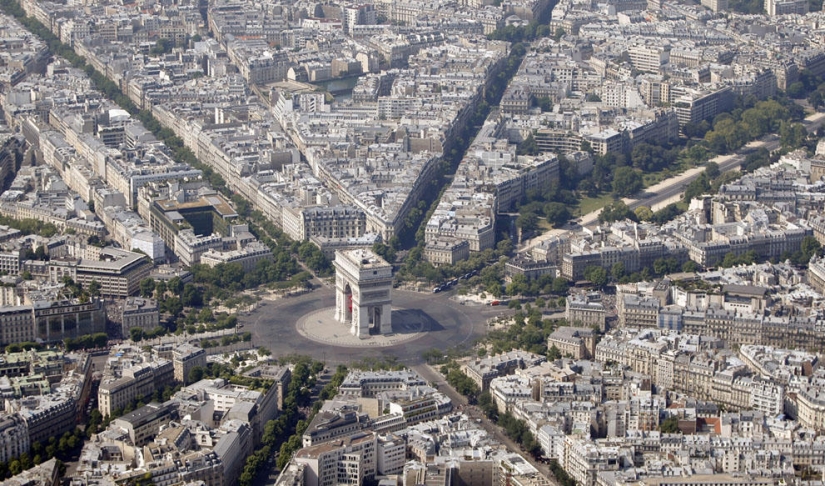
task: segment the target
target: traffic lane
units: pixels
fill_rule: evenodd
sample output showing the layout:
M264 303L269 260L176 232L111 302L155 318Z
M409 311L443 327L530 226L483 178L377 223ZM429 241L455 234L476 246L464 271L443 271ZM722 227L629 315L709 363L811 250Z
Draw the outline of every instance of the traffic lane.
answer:
M488 319L506 312L505 310L492 309L488 306L465 306L451 300L449 294L437 295L404 291L393 291L393 306L400 309L421 309L426 315L432 328L420 337L394 346L345 348L316 342L304 337L297 332L296 325L301 316L322 309L329 308L331 313L335 303L334 289L323 288L301 296L280 299L275 301L264 301L260 307L249 316L241 316L238 321L252 333L255 345L268 347L275 355L299 353L304 354L333 363L344 363L366 357L393 356L403 363L410 364L421 363L421 353L431 348L446 349L456 346L469 346L486 333Z

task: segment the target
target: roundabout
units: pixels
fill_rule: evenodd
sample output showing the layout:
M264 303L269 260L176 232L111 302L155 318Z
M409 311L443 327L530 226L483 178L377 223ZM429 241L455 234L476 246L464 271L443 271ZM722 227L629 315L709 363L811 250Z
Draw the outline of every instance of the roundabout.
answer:
M435 348L444 350L456 346L472 346L476 339L486 334L486 323L489 318L505 313L506 309L462 305L452 300L449 293L431 294L397 290L393 290L392 321L392 332L382 335L371 334L360 338L351 334L349 326L335 320L334 312L336 301L334 289L323 287L303 295L262 302L258 309L247 316L239 316L239 324L244 330L252 332L254 345L269 348L275 357L291 354L302 354L331 363L345 363L367 357L393 356L410 365L420 363L422 352Z

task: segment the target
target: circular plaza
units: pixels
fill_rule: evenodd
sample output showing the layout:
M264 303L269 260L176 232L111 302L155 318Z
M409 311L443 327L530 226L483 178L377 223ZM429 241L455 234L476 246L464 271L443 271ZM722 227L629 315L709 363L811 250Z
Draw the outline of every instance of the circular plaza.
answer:
M446 349L455 346L470 345L486 332L486 320L501 313L500 309L481 306L465 306L451 300L448 293L434 294L392 290L392 332L358 337L350 333L350 326L335 319L336 298L334 288L323 287L304 295L263 302L251 315L240 317L240 324L248 331L252 332L255 345L268 347L275 355L302 354L334 363L343 363L369 356L395 356L401 361L412 364L420 360L422 352L433 348Z

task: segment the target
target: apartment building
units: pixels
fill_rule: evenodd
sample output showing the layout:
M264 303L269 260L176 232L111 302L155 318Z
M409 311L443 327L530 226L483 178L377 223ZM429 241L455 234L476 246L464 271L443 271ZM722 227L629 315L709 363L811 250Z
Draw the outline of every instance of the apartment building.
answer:
M295 454L293 461L300 465L304 465L304 486L322 486L331 484L346 485L362 485L364 481L375 477L377 469L377 438L375 432L363 432L354 434L342 439L314 446L305 447Z
M179 382L185 385L189 384L189 375L192 369L199 366L202 367L206 366L206 352L204 349L185 343L175 347L173 350L173 359L174 379Z
M129 297L123 302L122 319L122 336L128 336L131 328L138 328L147 331L155 329L160 323L160 317L157 301L150 299L139 297Z

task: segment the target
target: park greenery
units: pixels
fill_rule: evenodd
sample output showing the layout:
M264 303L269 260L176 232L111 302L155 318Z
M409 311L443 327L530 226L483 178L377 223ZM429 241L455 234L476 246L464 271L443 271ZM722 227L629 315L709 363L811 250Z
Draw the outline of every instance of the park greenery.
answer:
M9 217L0 215L0 224L20 231L22 235L28 235L35 234L47 238L51 237L58 233L58 229L54 224L42 222L34 219L16 219Z
M517 349L528 351L537 354L547 356L549 351L547 344L547 338L560 327L569 325L565 319L543 319L541 309L526 304L522 310L516 311L513 317L513 323L505 329L498 329L492 330L479 342L479 346L486 350L488 354L495 355Z
M779 134L783 153L798 148L811 148L812 141L801 121L805 112L790 97L780 94L771 99L760 101L753 97L738 97L732 111L698 123L684 125L683 130L686 138L667 144L641 143L626 152L593 154L594 166L590 173L582 174L564 157L560 157L560 181L544 191L529 192L519 205L516 225L526 234L539 231L542 219L554 227L561 227L575 214L573 210L584 197L596 198L608 195L614 197L614 202L607 205L599 216L599 222L609 222L623 219L644 220L661 224L670 220L687 209L687 204L671 205L655 213L647 209L640 218L619 199L633 196L644 188L646 177L661 173L660 180L698 165L706 164L710 156L730 153L741 148L749 142L771 133ZM720 173L717 164L708 164L708 172L687 188L686 204L695 195L715 193L721 185L741 176L740 172ZM742 172L749 172L778 160L778 155L771 156L765 149L759 149L747 155ZM821 79L806 75L800 96L811 92L815 102L825 105L825 84ZM539 151L530 135L524 142L523 152Z
M502 259L512 252L512 241L504 236L497 245L495 250L489 249L479 252L473 252L468 259L457 262L453 265L444 265L436 267L423 259L423 243L411 249L403 264L399 268L395 275L396 279L401 282L421 279L433 283L438 283L453 278L457 278L474 271L478 271L481 277L473 277L470 283L483 282L485 286L493 283L500 288L504 282L502 278L504 264Z
M715 195L721 186L741 177L742 171L730 171L721 174L718 164L709 161L699 176L688 184L683 194L682 201L670 204L654 213L649 207L641 206L634 211L630 209L624 201L617 200L605 206L598 216L599 223L607 223L625 220L651 222L660 225L670 221L687 210L691 200L704 195ZM743 171L748 172L769 164L774 160L765 149L760 149L746 156L743 166Z

